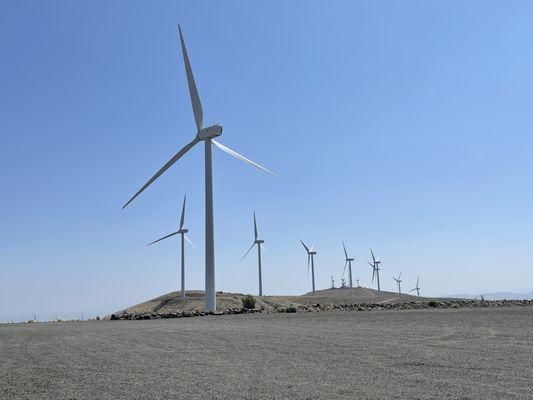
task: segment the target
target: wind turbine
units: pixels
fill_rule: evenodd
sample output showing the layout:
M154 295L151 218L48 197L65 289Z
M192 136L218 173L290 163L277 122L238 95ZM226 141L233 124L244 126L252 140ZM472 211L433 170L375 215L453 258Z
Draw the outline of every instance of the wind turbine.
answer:
M272 172L216 141L214 139L222 134L223 127L217 124L203 128L203 111L190 63L184 40L180 26L178 26L179 34L193 112L197 130L195 137L179 151L143 186L137 192L122 208L124 209L130 203L142 192L199 142L204 141L205 145L205 259L205 309L208 311L216 311L214 239L213 185L212 168L212 145L233 156L254 166L274 175Z
M420 277L417 277L417 280L416 287L410 290L410 292L412 292L416 290L417 294L417 296L420 296L419 278Z
M256 219L255 210L254 212L254 241L252 245L246 252L242 257L241 260L242 261L252 249L253 247L257 245L258 253L258 263L259 285L259 296L263 296L262 287L262 276L261 255L261 251L262 245L264 242L264 240L258 239L258 233Z
M376 276L377 277L377 281L378 291L380 291L380 284L379 273L380 269L379 266L381 262L379 258L375 258L373 251L370 249L373 261L372 263L368 262L371 267L372 265L373 270L372 281L373 283Z
M305 243L301 240L300 240L307 253L307 260L308 274L309 272L309 266L311 263L312 281L312 291L315 292L315 284L314 265L314 256L318 253L314 250L312 245L311 248L310 248L304 244Z
M347 265L349 268L349 287L352 288L353 288L352 274L352 261L354 261L354 259L353 258L349 258L348 255L344 242L342 242L345 256L345 264L343 272L343 278L346 270Z
M401 277L402 273L400 273L398 277L399 278L394 278L394 277L392 278L396 281L398 289L398 293L402 294L401 293L401 281L402 283Z
M148 246L156 243L173 236L179 234L181 235L181 299L186 299L185 288L185 248L184 241L186 240L192 247L196 249L194 245L186 235L189 230L184 228L184 223L186 203L186 194L184 197L181 214L180 223L178 231L169 234L148 244Z

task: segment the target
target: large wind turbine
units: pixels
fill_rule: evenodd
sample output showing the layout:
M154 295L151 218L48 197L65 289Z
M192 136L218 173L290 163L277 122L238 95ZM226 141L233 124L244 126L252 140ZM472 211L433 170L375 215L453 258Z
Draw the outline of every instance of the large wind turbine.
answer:
M201 141L205 141L205 255L205 309L208 311L216 311L215 276L214 239L213 191L212 172L212 145L214 145L223 151L235 157L267 172L273 174L272 172L216 141L214 139L222 134L223 127L217 124L203 128L203 112L197 88L195 82L180 26L178 26L179 33L189 90L197 131L195 137L171 158L123 207L124 208L194 146Z
M352 288L353 288L352 274L352 261L354 261L354 258L352 258L348 257L348 255L344 242L342 242L345 256L345 264L343 272L343 277L346 270L347 265L349 269L349 287Z
M397 283L398 293L402 294L401 293L401 281L402 283L401 277L402 273L400 273L398 277L399 278L394 278L393 276L393 278L396 282Z
M192 247L196 249L193 244L186 235L189 230L184 228L184 223L186 203L186 194L184 197L181 214L180 223L178 231L174 232L163 237L148 244L148 246L161 241L165 239L173 236L179 234L181 235L181 298L184 299L186 298L185 289L185 248L184 241L186 240Z
M417 277L417 282L415 288L411 289L410 292L412 292L416 290L417 294L417 296L420 296L419 278L420 277Z
M261 251L262 245L265 241L258 238L258 233L256 219L255 210L254 212L254 241L252 245L241 258L241 261L245 258L247 254L251 251L253 247L257 245L258 253L258 264L259 284L259 296L263 296L262 287L262 278Z
M314 264L314 256L318 253L314 250L312 245L310 249L302 240L300 240L307 253L307 264L308 274L309 272L309 267L311 264L312 280L312 291L315 292L315 285Z
M370 262L369 261L369 265L371 265L373 269L372 282L374 282L375 277L377 277L377 281L378 291L380 291L380 284L379 273L380 269L379 266L381 262L380 259L375 257L373 252L370 248L372 259L373 259L372 263Z

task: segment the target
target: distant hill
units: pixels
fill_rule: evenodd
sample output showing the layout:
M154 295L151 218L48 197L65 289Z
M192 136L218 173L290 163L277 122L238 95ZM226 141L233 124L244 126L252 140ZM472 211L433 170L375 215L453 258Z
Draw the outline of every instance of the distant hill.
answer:
M280 306L286 306L292 304L301 304L318 303L322 304L373 303L400 303L416 301L427 301L431 298L413 296L408 294L401 294L384 291L379 292L373 289L359 287L357 288L340 288L320 290L300 296L270 296L256 297L256 307L270 310ZM183 311L203 310L204 304L204 291L188 291L186 300L180 299L180 292L172 292L133 306L118 312L137 313L165 313ZM221 310L242 307L241 298L244 294L217 292L217 309Z
M533 292L524 293L520 294L521 293L501 292L496 292L492 293L483 293L485 300L526 300L533 299ZM475 299L480 299L481 294L477 295L463 294L457 294L455 295L451 295L446 297L452 298Z

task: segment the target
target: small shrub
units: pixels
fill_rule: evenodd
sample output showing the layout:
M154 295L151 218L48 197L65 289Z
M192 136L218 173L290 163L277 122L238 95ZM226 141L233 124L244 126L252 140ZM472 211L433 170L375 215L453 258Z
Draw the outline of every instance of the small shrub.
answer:
M286 312L289 313L295 313L297 312L297 308L296 306L291 304L292 305L287 306L286 308Z
M433 308L437 307L437 302L435 301L429 301L428 304L429 307L433 307Z
M254 309L256 305L256 301L254 297L251 295L246 295L242 297L241 298L243 308L248 309Z

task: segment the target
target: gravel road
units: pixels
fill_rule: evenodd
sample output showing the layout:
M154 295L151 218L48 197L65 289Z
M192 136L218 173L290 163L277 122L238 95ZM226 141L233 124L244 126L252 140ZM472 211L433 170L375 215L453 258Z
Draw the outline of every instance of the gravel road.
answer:
M0 399L310 399L533 399L533 306L500 309L419 310L399 311L234 315L163 320L75 322L0 325Z

